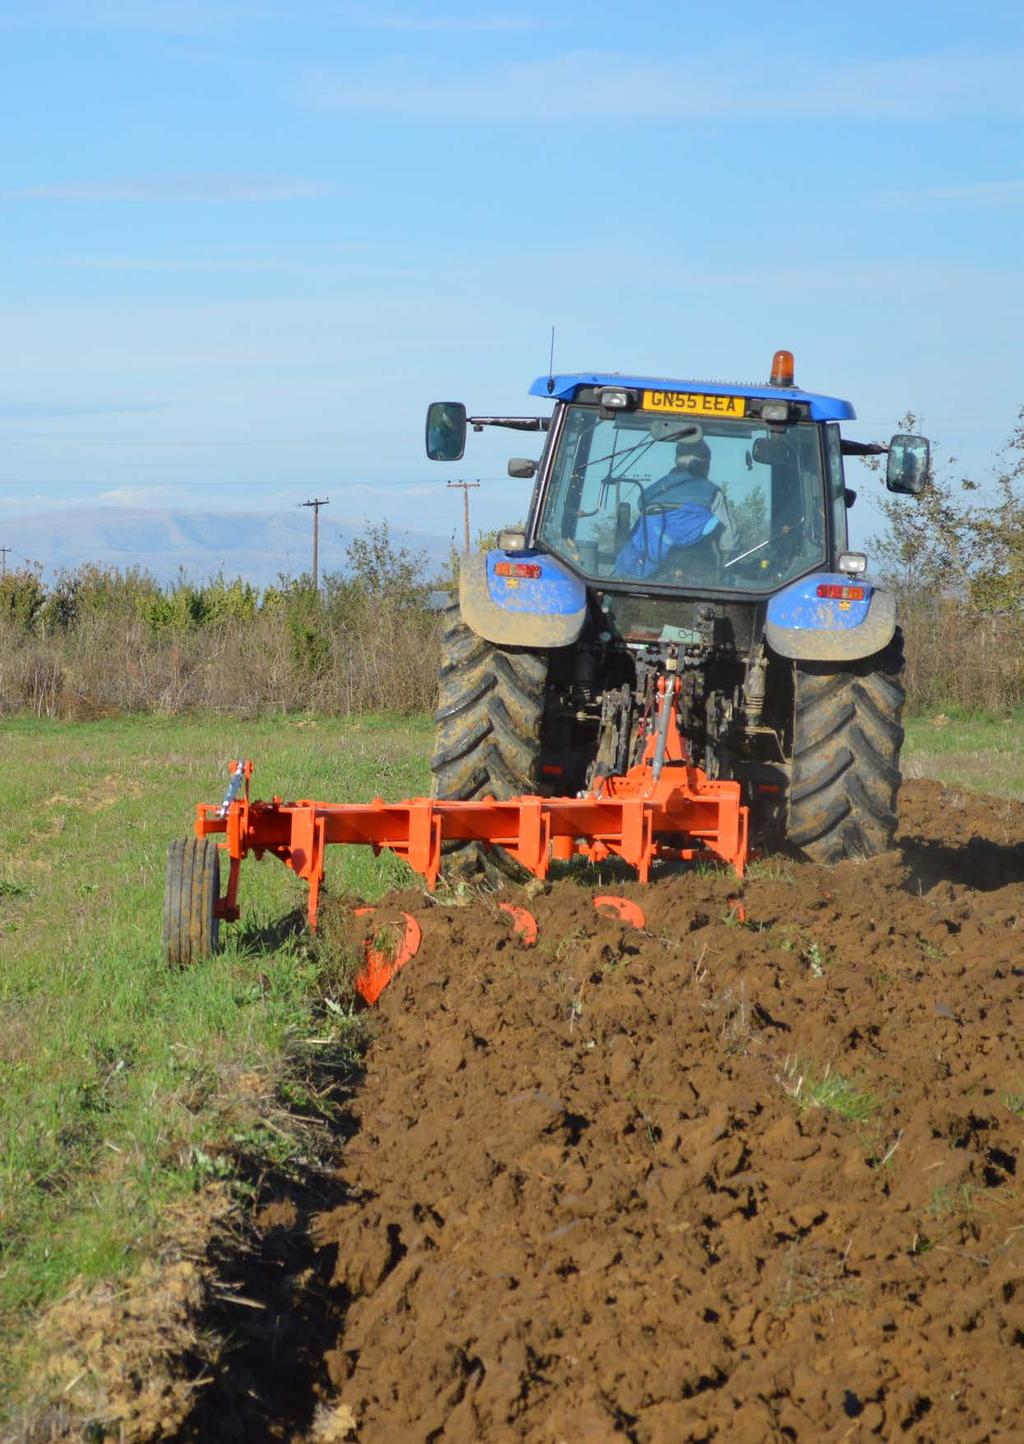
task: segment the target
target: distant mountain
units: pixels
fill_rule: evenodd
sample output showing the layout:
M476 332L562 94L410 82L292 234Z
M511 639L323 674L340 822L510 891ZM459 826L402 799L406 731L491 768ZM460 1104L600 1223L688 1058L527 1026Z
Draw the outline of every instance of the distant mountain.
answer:
M261 587L275 581L281 571L294 576L310 569L312 521L309 511L290 513L186 511L86 506L3 519L3 542L11 548L7 563L15 567L26 561L42 563L46 576L88 562L146 569L162 582L173 581L182 569L193 579L203 579L222 570L229 578L238 575ZM333 521L325 509L320 520L320 567L322 572L345 570L347 545L366 528L349 520ZM413 552L425 551L434 575L449 557L450 540L439 535L391 527L391 540Z

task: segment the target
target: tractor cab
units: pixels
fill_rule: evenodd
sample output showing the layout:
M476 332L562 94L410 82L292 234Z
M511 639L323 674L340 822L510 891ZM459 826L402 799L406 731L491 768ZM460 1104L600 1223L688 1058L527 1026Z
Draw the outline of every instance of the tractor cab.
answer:
M844 481L843 456L889 452L888 489L917 494L926 481L930 459L925 438L900 436L888 448L843 440L839 422L856 417L849 401L796 389L790 352L778 352L769 386L658 379L607 373L579 373L538 378L530 392L556 402L551 418L472 417L469 424L545 430L548 438L539 464L520 459L509 464L513 476L537 476L529 520L518 546L551 553L585 581L612 589L764 596L809 573L843 571L848 542L847 511L855 497ZM433 459L458 459L463 453L467 417L458 403L435 403L428 418L427 451Z
M681 384L668 389L640 386L614 389L614 396L626 395L629 406L610 410L603 403L604 386L579 386L573 399L561 404L534 516L534 539L589 580L625 588L638 583L687 591L766 592L813 568L825 568L831 555L846 548L846 505L837 426L828 429L807 418L781 426L765 422L742 397L680 389Z

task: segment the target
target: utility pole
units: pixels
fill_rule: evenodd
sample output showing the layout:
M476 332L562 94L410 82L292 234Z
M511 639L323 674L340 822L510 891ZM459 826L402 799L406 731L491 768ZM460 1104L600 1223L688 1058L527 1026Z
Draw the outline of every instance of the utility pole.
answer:
M312 575L315 592L319 595L318 550L319 538L319 511L322 506L329 504L329 498L320 499L316 498L305 501L299 505L313 509Z
M0 579L5 578L7 567L6 558L12 549L6 546L0 546Z
M458 481L447 481L447 487L463 490L464 522L464 553L468 555L471 549L470 538L470 531L469 490L479 488L480 484L479 479L474 482Z

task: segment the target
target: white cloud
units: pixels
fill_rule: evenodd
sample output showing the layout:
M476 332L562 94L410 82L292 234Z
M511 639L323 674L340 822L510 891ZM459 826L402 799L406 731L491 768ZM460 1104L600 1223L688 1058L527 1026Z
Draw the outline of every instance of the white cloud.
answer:
M234 276L266 273L339 274L350 280L354 277L389 279L392 283L416 279L421 273L418 267L398 265L382 251L359 245L290 245L276 249L240 244L206 248L182 248L174 253L98 254L37 254L25 259L34 266L89 271L157 273L222 272Z
M352 6L345 9L343 17L345 22L366 28L407 33L457 33L492 34L529 32L549 28L549 22L532 17L505 13L466 15L420 14L410 11L383 12L360 6Z
M933 202L972 206L998 205L1011 203L1024 198L1024 179L981 182L966 185L886 190L878 193L876 200L882 204L896 207L911 206Z
M171 485L126 485L99 493L94 499L97 504L105 506L132 507L154 507L187 506L194 500L184 488Z
M83 418L115 416L131 413L142 413L160 410L159 405L129 402L70 402L51 400L39 401L29 400L0 402L0 420L60 420L70 418Z
M436 72L401 58L346 73L318 69L306 75L299 98L310 107L347 113L401 115L425 119L549 124L584 120L621 123L704 119L938 120L965 114L1022 114L1024 101L1019 84L1021 54L983 55L937 54L873 62L849 62L824 68L819 57L788 55L776 64L767 55L745 66L734 51L722 50L655 60L631 55L582 50L536 60L508 62L473 71Z
M425 495L437 497L439 493L440 481L393 483L386 487L386 497L402 496ZM340 489L341 493L340 500L351 499L364 496L378 503L382 496L382 488L381 484L345 483Z
M323 183L297 177L287 177L205 174L186 174L45 184L0 191L0 201L48 200L77 203L231 203L272 202L325 197L333 188Z
M200 36L228 27L278 22L294 24L297 18L294 6L281 3L224 3L220 0L26 0L12 13L0 16L0 30L55 26L93 30L130 31L182 37ZM306 13L302 18L303 25L343 25L401 33L503 34L532 32L550 28L551 21L509 12L486 14L424 14L408 8L382 11L365 4L343 5L306 0Z
M286 7L273 4L220 3L216 0L26 0L15 12L0 17L0 30L54 27L107 31L129 31L178 36L205 35L220 27L287 18L290 12Z
M20 483L15 480L8 480L0 484L10 487L23 487L17 491L0 492L0 512L9 515L19 515L29 510L40 510L59 509L69 505L66 497L54 495L52 491L30 491L28 486L37 484L28 482Z

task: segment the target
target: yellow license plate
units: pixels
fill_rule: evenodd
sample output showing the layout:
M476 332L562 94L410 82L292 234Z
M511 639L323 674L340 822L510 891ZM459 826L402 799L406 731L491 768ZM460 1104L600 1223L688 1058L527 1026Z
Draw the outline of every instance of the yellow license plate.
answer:
M716 395L711 394L655 390L644 390L641 408L646 411L665 412L705 416L717 416L727 418L743 418L745 413L745 398L740 396Z

